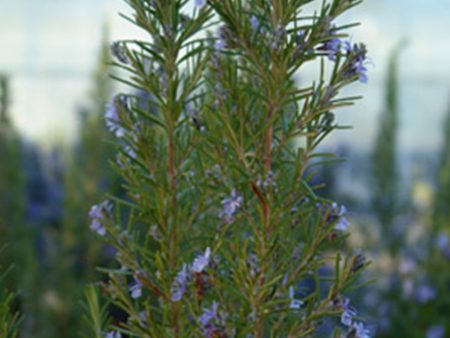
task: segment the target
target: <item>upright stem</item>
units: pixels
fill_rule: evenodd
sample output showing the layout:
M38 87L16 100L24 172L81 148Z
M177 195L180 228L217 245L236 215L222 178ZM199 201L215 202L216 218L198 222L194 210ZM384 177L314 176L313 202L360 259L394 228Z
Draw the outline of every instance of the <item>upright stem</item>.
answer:
M172 195L172 205L174 212L176 208L176 196L175 169L175 164L174 166L175 158L175 153L174 146L173 135L172 132L169 136L168 154L169 160L168 158L169 164L169 177L170 191Z
M268 128L266 136L265 153L265 164L266 172L268 173L271 169L271 153L273 138L273 128L272 123ZM272 105L269 109L268 116L269 121L272 117L273 112L273 108Z

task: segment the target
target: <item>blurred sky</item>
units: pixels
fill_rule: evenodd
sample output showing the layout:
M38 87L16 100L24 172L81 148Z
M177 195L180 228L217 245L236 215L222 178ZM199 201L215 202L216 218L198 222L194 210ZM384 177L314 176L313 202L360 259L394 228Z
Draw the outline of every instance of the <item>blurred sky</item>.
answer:
M91 75L96 63L103 22L108 22L111 27L111 35L113 39L139 36L135 28L117 16L118 11L128 11L122 0L0 0L0 72L5 72L12 77L12 114L17 127L30 138L45 144L72 139L76 133L76 110L85 102L91 83ZM346 16L345 20L356 20L362 22L361 26L352 31L353 41L365 41L368 45L373 66L370 66L370 80L368 85L356 85L352 88L366 97L354 108L341 111L338 118L341 122L353 124L354 130L337 133L329 142L336 144L342 142L352 142L363 150L368 148L376 131L377 117L382 108L384 77L387 58L390 51L401 38L406 37L411 41L401 57L401 128L400 139L402 150L421 150L438 146L442 136L441 123L443 115L450 103L450 0L367 0L364 4Z

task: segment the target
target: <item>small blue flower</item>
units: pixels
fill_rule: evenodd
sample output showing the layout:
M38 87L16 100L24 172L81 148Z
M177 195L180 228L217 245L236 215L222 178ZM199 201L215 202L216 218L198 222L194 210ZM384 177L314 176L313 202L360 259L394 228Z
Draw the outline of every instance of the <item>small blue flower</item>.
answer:
M323 49L328 53L328 56L329 60L334 61L336 60L337 55L340 51L340 50L342 43L341 39L337 38L332 38L324 43L323 45Z
M104 214L106 213L110 213L112 209L112 206L108 200L106 200L101 203L97 205L92 206L89 212L89 216L91 219L90 229L96 232L100 235L103 236L106 234L106 230L102 223L104 220Z
M137 299L141 297L142 295L142 289L143 285L141 281L136 276L133 276L134 280L134 282L129 288L130 293L132 298L135 299Z
M370 331L366 329L363 323L359 322L354 322L347 333L347 337L350 338L370 338Z
M330 224L334 224L334 230L342 232L347 232L350 224L345 215L347 211L346 207L342 205L340 207L337 203L333 203L324 206L320 204L316 206L320 209L322 209L322 213L326 220Z
M200 273L203 272L206 267L208 267L211 254L211 249L208 247L203 255L200 255L196 257L192 265L191 270L196 273Z
M414 259L407 257L403 258L402 258L399 265L399 271L401 275L409 275L413 273L416 269L416 262Z
M444 338L445 336L445 327L442 325L438 325L429 328L426 333L426 338Z
M114 42L111 46L111 51L118 61L124 64L129 64L130 62L129 58L128 58L126 50L124 46L124 45L119 42Z
M251 28L252 26L253 31L257 31L259 28L259 24L260 26L258 18L254 15L253 15L250 20Z
M343 311L341 317L341 323L346 326L350 326L352 324L353 318L356 314L356 311L351 307L350 306L350 302L348 298L344 298L341 304L341 306Z
M202 314L198 319L202 327L206 327L213 321L217 321L219 320L218 311L219 304L215 301L214 301L211 309L204 308Z
M119 124L121 123L119 115L119 111L117 105L119 104L118 100L122 100L120 98L116 97L113 100L107 104L106 109L105 115L106 125L108 129L116 135L116 137L120 138L124 136L125 134L125 129Z
M219 217L223 219L228 224L233 222L234 220L234 216L237 211L242 204L243 200L242 196L238 194L236 190L234 188L231 193L230 197L226 198L222 201L223 206L223 210L219 213Z
M450 259L450 240L447 234L442 233L438 235L438 236L436 239L436 246L441 253L445 258Z
M180 272L178 272L177 276L176 276L172 286L171 293L171 299L173 302L177 302L181 300L183 296L187 291L187 287L189 282L190 282L191 278L190 270L186 264L184 264Z
M427 284L422 284L416 289L415 296L416 300L420 303L426 303L435 298L436 298L436 290L429 285Z
M203 309L203 313L199 316L198 320L204 337L208 338L221 337L226 337L224 330L226 314L222 312L223 313L218 312L219 305L215 300L212 305L211 309L205 308Z
M135 151L134 150L131 146L128 145L124 147L124 150L127 155L134 159L136 159L137 156Z
M113 331L110 331L106 334L105 338L122 338L122 336L120 332Z
M289 308L294 310L299 309L303 306L304 302L295 298L295 291L293 286L290 286L289 289L289 297L291 300Z
M450 240L449 238L446 234L442 233L441 234L440 233L436 239L436 245L439 250L443 250L447 248L450 244Z
M279 24L273 33L272 41L270 47L274 50L276 51L277 50L281 47L285 39L286 33L286 29L284 26L280 25Z
M218 35L217 39L215 43L215 49L218 51L220 51L228 47L228 45L227 41L231 40L230 39L230 35L229 30L226 25L223 25L218 28L217 35Z
M207 0L195 0L195 6L198 7L203 7L205 4L206 6Z
M346 70L346 77L352 77L358 75L359 77L359 81L363 83L368 83L368 77L367 72L368 70L366 66L367 60L367 49L365 45L361 43L359 44L354 44L352 47L350 42L347 42L345 49L347 52L347 56L350 61L349 69Z

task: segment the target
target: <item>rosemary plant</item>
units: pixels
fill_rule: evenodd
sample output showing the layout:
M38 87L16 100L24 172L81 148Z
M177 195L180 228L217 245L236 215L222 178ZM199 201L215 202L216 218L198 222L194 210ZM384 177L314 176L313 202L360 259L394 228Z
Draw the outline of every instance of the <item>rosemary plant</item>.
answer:
M148 40L123 40L113 44L114 64L124 72L117 80L148 95L118 94L106 112L106 124L117 137L118 154L114 166L124 179L127 199L111 196L91 209L91 228L116 248L120 270L106 270L109 280L103 287L109 299L126 314L125 318L103 333L108 337L119 337L123 334L134 337L312 337L319 331L349 337L370 337L345 294L358 284L360 270L368 263L362 254L342 253L340 249L348 234L348 222L344 207L318 196L310 182L310 168L324 157L316 149L337 126L334 120L336 110L353 104L358 97L341 97L340 90L356 81L367 82L365 44L352 44L347 38L347 30L356 24L337 25L340 16L361 2L357 0L314 1L310 0L197 0L194 6L185 0L127 0L132 12L126 19L149 34ZM305 68L318 70L310 84L296 85L296 78ZM328 317L333 329L326 330L322 324Z

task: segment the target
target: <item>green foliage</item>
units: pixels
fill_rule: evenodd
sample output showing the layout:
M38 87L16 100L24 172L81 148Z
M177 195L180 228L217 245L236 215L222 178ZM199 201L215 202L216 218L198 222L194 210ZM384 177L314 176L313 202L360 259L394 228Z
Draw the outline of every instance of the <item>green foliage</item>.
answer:
M84 330L80 336L81 337L103 338L105 334L107 328L109 324L108 311L108 303L101 304L100 294L97 286L91 284L86 287L85 300L84 307L83 328Z
M196 336L220 337L273 336L302 337L314 335L326 317L338 317L345 309L343 294L357 285L360 271L367 263L362 255L340 254L338 249L346 237L342 232L346 226L342 209L314 193L305 174L310 167L323 160L316 148L330 132L339 127L332 121L336 110L353 104L356 97L339 97L339 90L357 80L364 80L366 50L363 43L344 49L344 29L354 25L334 27L332 23L337 17L361 2L348 0L323 1L312 17L302 12L309 1L232 1L212 0L188 14L187 2L183 0L165 1L127 0L133 14L124 17L150 35L148 41L127 40L114 43L115 65L126 72L127 76L115 76L119 81L147 94L143 96L119 94L108 114L110 127L116 134L119 155L116 168L126 181L127 199L111 196L115 203L115 213L107 201L93 208L92 227L116 248L120 270L108 270L109 280L104 286L110 301L126 313L128 319L115 326L118 331L137 337L179 337ZM294 76L307 64L317 67L317 76L308 86L297 87ZM204 33L209 27L219 27L219 38ZM305 294L303 284L314 280L314 290ZM348 324L348 338L354 334L353 324ZM319 269L331 272L323 276Z
M9 291L8 287L6 285L6 280L11 271L11 269L4 270L4 266L0 266L1 271L0 278L0 337L5 338L18 338L18 328L21 321L20 315L15 308L17 300L15 294ZM4 247L0 251L2 257L4 254Z

